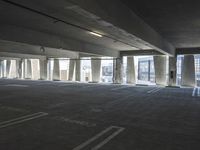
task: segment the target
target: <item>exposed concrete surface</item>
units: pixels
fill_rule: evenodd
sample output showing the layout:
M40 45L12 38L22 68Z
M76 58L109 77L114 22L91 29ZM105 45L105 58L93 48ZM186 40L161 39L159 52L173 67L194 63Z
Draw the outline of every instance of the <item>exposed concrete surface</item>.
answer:
M11 64L11 60L7 60L6 63L6 76L8 79L9 76Z
M81 68L81 64L80 59L77 59L76 62L76 66L75 77L76 81L80 81L81 79L80 80L81 76L81 72L80 70Z
M155 56L153 57L154 61L155 73L155 78L156 84L161 85L162 85L166 86L167 84L167 74L168 76L167 68L167 64L168 66L167 61L167 57L165 56Z
M185 86L189 86L193 87L196 86L196 82L195 71L194 56L195 55L186 55L185 54L183 63L182 78L182 85Z
M131 57L127 57L127 83L133 84L134 82L135 84L135 70L134 57L133 56Z
M60 68L59 59L54 59L53 73L53 80L60 80Z
M99 82L100 81L100 77L101 65L101 58L91 58L91 63L92 77L92 81L95 82Z
M122 83L122 65L123 61L121 56L120 58L117 58L113 60L113 83L119 84Z
M76 61L74 59L70 59L69 64L69 69L68 80L71 81L73 80L74 73L75 71L75 67Z
M30 59L26 59L25 63L26 61L26 66L25 64L26 68L26 73L25 77L28 79L31 79L32 77L32 64Z
M200 149L200 136L199 138L200 124L199 118L200 114L200 104L199 97L192 97L193 88L182 88L178 89L170 88L162 88L157 92L149 94L148 91L152 91L156 87L148 87L113 85L91 84L85 84L42 81L32 81L0 80L0 122L39 112L44 112L49 114L47 116L3 128L0 129L0 149L5 150L11 150L15 149L26 150L36 150L71 150L99 133L110 126L116 126L125 128L126 129L100 148L103 150L131 150L135 149L140 150L196 150ZM91 147L96 145L112 133L109 132L103 137L102 137L89 146Z
M169 79L168 84L170 86L176 86L176 82L177 70L177 57L169 57L169 68L168 66L169 72L169 78L168 81Z
M39 60L40 68L40 79L42 80L46 80L47 78L47 60L43 60L41 59Z

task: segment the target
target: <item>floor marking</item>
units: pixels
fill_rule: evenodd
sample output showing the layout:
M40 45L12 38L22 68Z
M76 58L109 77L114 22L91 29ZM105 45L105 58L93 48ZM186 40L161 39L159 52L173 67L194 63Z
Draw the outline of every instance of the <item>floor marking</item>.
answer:
M162 89L161 87L156 87L158 88L155 88L146 92L149 94L152 93L155 93Z
M129 88L131 86L119 86L121 87L116 87L111 89L111 91L113 91L123 89Z
M87 127L93 127L97 125L94 123L90 123L85 121L73 120L68 118L61 117L57 119L60 119L65 122L73 124L76 124Z
M78 146L73 149L74 150L80 150L87 146L91 143L99 138L106 133L113 129L117 129L117 131L116 131L109 136L97 145L94 147L90 149L93 150L97 150L103 146L111 140L121 132L126 128L124 128L115 126L111 126L107 128L106 129L99 133L95 136L85 142Z
M3 128L13 125L25 122L31 120L45 116L49 115L47 114L49 113L39 112L37 113L36 113L20 117L6 121L0 122L0 129Z
M192 96L195 97L200 97L200 87L195 87L193 90Z
M30 87L27 85L15 84L6 84L8 85L3 85L5 86L18 87Z
M197 90L196 86L193 90L192 96L194 97L196 93L196 88Z

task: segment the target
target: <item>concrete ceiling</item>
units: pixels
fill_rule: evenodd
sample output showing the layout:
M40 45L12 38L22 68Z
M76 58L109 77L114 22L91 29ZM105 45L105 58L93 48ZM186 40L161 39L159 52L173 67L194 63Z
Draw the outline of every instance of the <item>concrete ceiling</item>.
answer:
M200 10L199 5L200 7L200 1L194 0L196 1L182 0L150 0L152 1L144 0L120 0L124 3L135 13L139 16L148 24L158 32L168 41L173 44L176 48L183 48L200 47Z
M120 51L127 50L150 49L152 48L140 42L132 40L128 34L124 33L118 28L113 27L111 24L102 20L96 16L87 12L80 8L65 0L59 0L59 2L52 0L36 0L32 1L22 0L12 0L8 2L14 2L27 8L23 8L3 1L0 2L0 18L1 36L0 38L4 40L13 40L19 42L24 42L20 40L20 35L15 39L9 36L9 31L3 32L10 26L18 28L29 29L33 31L38 31L43 33L47 33L53 35L63 38L68 38L101 46L108 49ZM106 35L101 38L89 34L89 31L94 31ZM51 17L55 17L57 19L52 19ZM14 34L11 31L10 34ZM24 33L22 31L21 35ZM36 42L32 44L37 44ZM59 19L60 21L56 20Z

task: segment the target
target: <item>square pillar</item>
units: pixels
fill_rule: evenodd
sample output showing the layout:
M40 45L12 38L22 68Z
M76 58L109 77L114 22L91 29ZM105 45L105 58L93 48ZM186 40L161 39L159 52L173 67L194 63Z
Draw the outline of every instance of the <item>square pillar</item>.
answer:
M177 56L173 57L169 57L169 73L168 86L176 86L176 82L177 70Z
M8 79L10 72L11 64L11 60L7 60L6 63L6 76Z
M41 59L39 60L40 72L40 80L47 80L47 59Z
M122 57L118 57L120 58L115 58L117 59L113 60L113 83L120 84L122 83L122 70L123 62Z
M185 86L193 87L196 86L195 70L194 55L186 55L185 54L183 63L182 78L182 85Z
M134 84L135 82L135 72L134 57L132 56L128 56L127 59L127 83Z
M60 68L59 59L54 59L53 73L53 80L56 80L54 81L59 80L60 80Z
M22 78L22 60L16 60L16 78Z
M74 59L70 59L69 62L69 66L68 79L70 81L74 80L73 79L74 72L75 66L76 61Z
M80 81L80 77L81 73L80 75L81 71L80 73L80 66L81 68L80 63L80 59L77 59L76 62L76 76L75 77L76 81Z
M28 59L24 62L26 63L25 67L26 65L26 76L25 74L26 79L31 79L32 77L32 68L31 59Z
M100 81L100 77L101 63L101 58L91 58L91 62L92 76L92 82L99 82Z
M155 74L155 78L156 84L161 85L162 85L166 86L167 84L167 76L168 78L167 65L168 65L167 62L167 56L154 56L154 62Z

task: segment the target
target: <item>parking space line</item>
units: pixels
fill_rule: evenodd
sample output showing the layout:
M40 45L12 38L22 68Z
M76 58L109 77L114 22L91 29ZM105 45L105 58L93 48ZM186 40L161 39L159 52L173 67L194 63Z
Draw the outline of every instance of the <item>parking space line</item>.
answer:
M20 117L6 121L0 122L0 129L3 128L13 125L25 122L31 120L45 116L49 115L47 114L49 113L39 112L37 113L36 113Z
M111 89L111 91L114 91L122 89L130 88L132 86L119 86L121 87L116 87Z
M16 84L7 84L2 86L15 87L29 87L29 85Z
M84 148L94 141L96 140L108 132L113 129L117 129L117 131L116 131L109 136L97 145L94 147L90 149L93 150L97 150L103 146L111 140L121 132L126 128L124 128L115 126L111 126L107 128L90 139L78 146L73 149L74 150L80 150Z
M192 96L194 97L196 93L196 86L193 90Z
M160 87L156 87L158 88L155 88L146 92L149 94L152 93L155 93L161 90L163 88Z
M200 87L196 87L193 89L192 96L195 97L200 97Z

